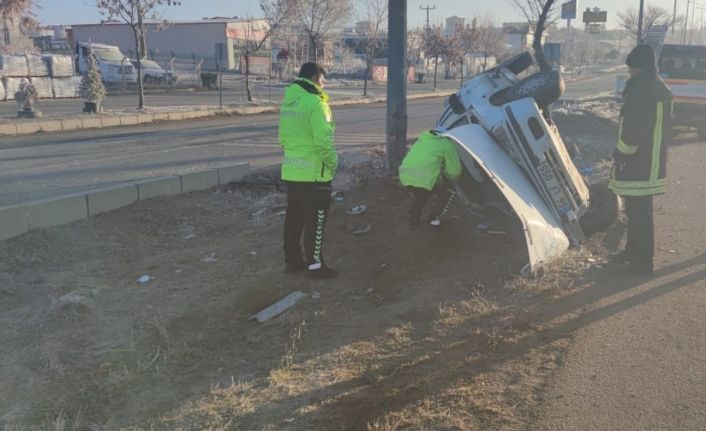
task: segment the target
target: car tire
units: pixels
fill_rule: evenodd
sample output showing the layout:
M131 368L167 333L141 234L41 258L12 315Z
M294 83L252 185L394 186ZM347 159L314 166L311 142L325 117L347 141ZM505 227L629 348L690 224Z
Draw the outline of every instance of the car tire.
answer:
M533 98L536 102L539 108L542 109L559 99L565 89L565 84L560 74L555 71L543 71L534 74L526 78L509 88L496 94L491 97L491 103L497 106L500 106L513 101L528 98Z
M584 233L588 237L598 232L606 230L616 222L619 216L620 210L620 202L619 198L613 191L609 189L605 182L600 184L594 184L590 186L590 205L588 210L581 218L579 222Z

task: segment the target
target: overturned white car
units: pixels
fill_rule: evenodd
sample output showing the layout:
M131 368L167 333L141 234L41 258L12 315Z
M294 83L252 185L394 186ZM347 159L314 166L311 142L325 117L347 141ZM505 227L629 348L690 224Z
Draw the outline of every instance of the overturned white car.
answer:
M521 80L517 76L532 66L533 60L529 53L523 53L494 68L483 73L466 82L459 91L448 99L445 110L438 122L438 127L457 143L465 171L459 187L463 196L485 208L490 204L506 207L506 214L514 214L523 227L529 255L528 270L535 271L546 261L558 256L571 246L580 244L589 235L610 226L618 217L618 199L604 186L591 186L575 166L548 111L549 106L560 97L564 89L563 81L558 71L541 71Z

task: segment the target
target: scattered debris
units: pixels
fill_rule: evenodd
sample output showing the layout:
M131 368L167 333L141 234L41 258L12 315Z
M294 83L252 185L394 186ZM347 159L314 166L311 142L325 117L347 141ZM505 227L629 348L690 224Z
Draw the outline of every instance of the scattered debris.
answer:
M256 320L260 323L263 323L280 314L296 304L309 295L299 291L295 291L286 296L263 310L252 316L249 320Z
M344 201L344 192L342 191L334 191L336 192L332 192L331 197L332 201L335 202L340 202Z
M136 280L137 283L144 284L154 279L155 279L155 277L148 275L144 275L142 276Z
M352 234L357 235L362 235L367 233L371 231L372 227L372 224L367 224L364 226L355 228L352 232Z
M217 262L218 260L219 259L215 257L215 251L214 253L210 253L212 254L201 259L202 262Z
M361 204L352 207L347 210L347 214L352 215L358 215L363 213L368 209L366 205L365 204Z

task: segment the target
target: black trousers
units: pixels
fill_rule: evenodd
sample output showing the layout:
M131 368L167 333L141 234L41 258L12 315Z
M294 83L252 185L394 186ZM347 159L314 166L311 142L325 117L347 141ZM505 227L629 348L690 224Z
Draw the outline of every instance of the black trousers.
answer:
M654 249L654 232L653 209L653 195L636 197L628 196L624 197L625 209L628 220L626 252L632 262L639 265L645 265L649 266L653 265Z
M287 208L284 227L284 251L286 263L295 264L304 260L308 265L323 264L323 234L331 199L331 183L297 182L287 181ZM304 241L305 259L302 258L301 247L302 234Z
M412 224L419 224L422 212L424 207L432 196L435 196L436 202L431 214L430 219L440 219L448 212L448 208L456 193L451 189L448 182L443 180L438 182L432 191L422 188L408 186L412 196L412 200L409 215L409 219Z

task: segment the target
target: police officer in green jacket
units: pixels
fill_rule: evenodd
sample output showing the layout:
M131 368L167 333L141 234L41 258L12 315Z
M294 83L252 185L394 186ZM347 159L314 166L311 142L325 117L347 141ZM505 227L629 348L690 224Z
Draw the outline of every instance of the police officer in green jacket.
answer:
M411 228L419 228L422 210L432 194L436 196L436 204L429 221L432 226L439 226L442 218L446 213L455 195L455 193L448 182L455 183L460 177L462 168L455 144L449 139L439 135L440 131L433 130L422 133L406 155L399 169L400 182L409 189L412 195L412 201L409 216L409 223Z
M672 95L668 88L658 75L656 56L652 47L648 45L637 45L627 57L626 63L629 68L630 79L627 81L623 96L617 147L614 153L614 165L609 187L618 195L624 197L625 209L628 220L627 239L625 250L612 257L613 262L624 265L620 268L630 273L643 274L651 274L653 270L654 242L653 209L653 196L665 193L666 179L666 150L672 112Z
M323 90L325 71L319 64L309 62L303 65L295 82L286 89L284 99L280 109L279 134L279 141L284 151L284 158L280 174L287 186L287 207L284 230L284 246L286 273L306 271L312 278L333 278L338 273L325 265L322 254L324 229L331 199L331 183L335 175L338 164L338 158L334 144L334 135L335 127L328 101L329 97ZM303 234L305 258L302 257L301 244Z

